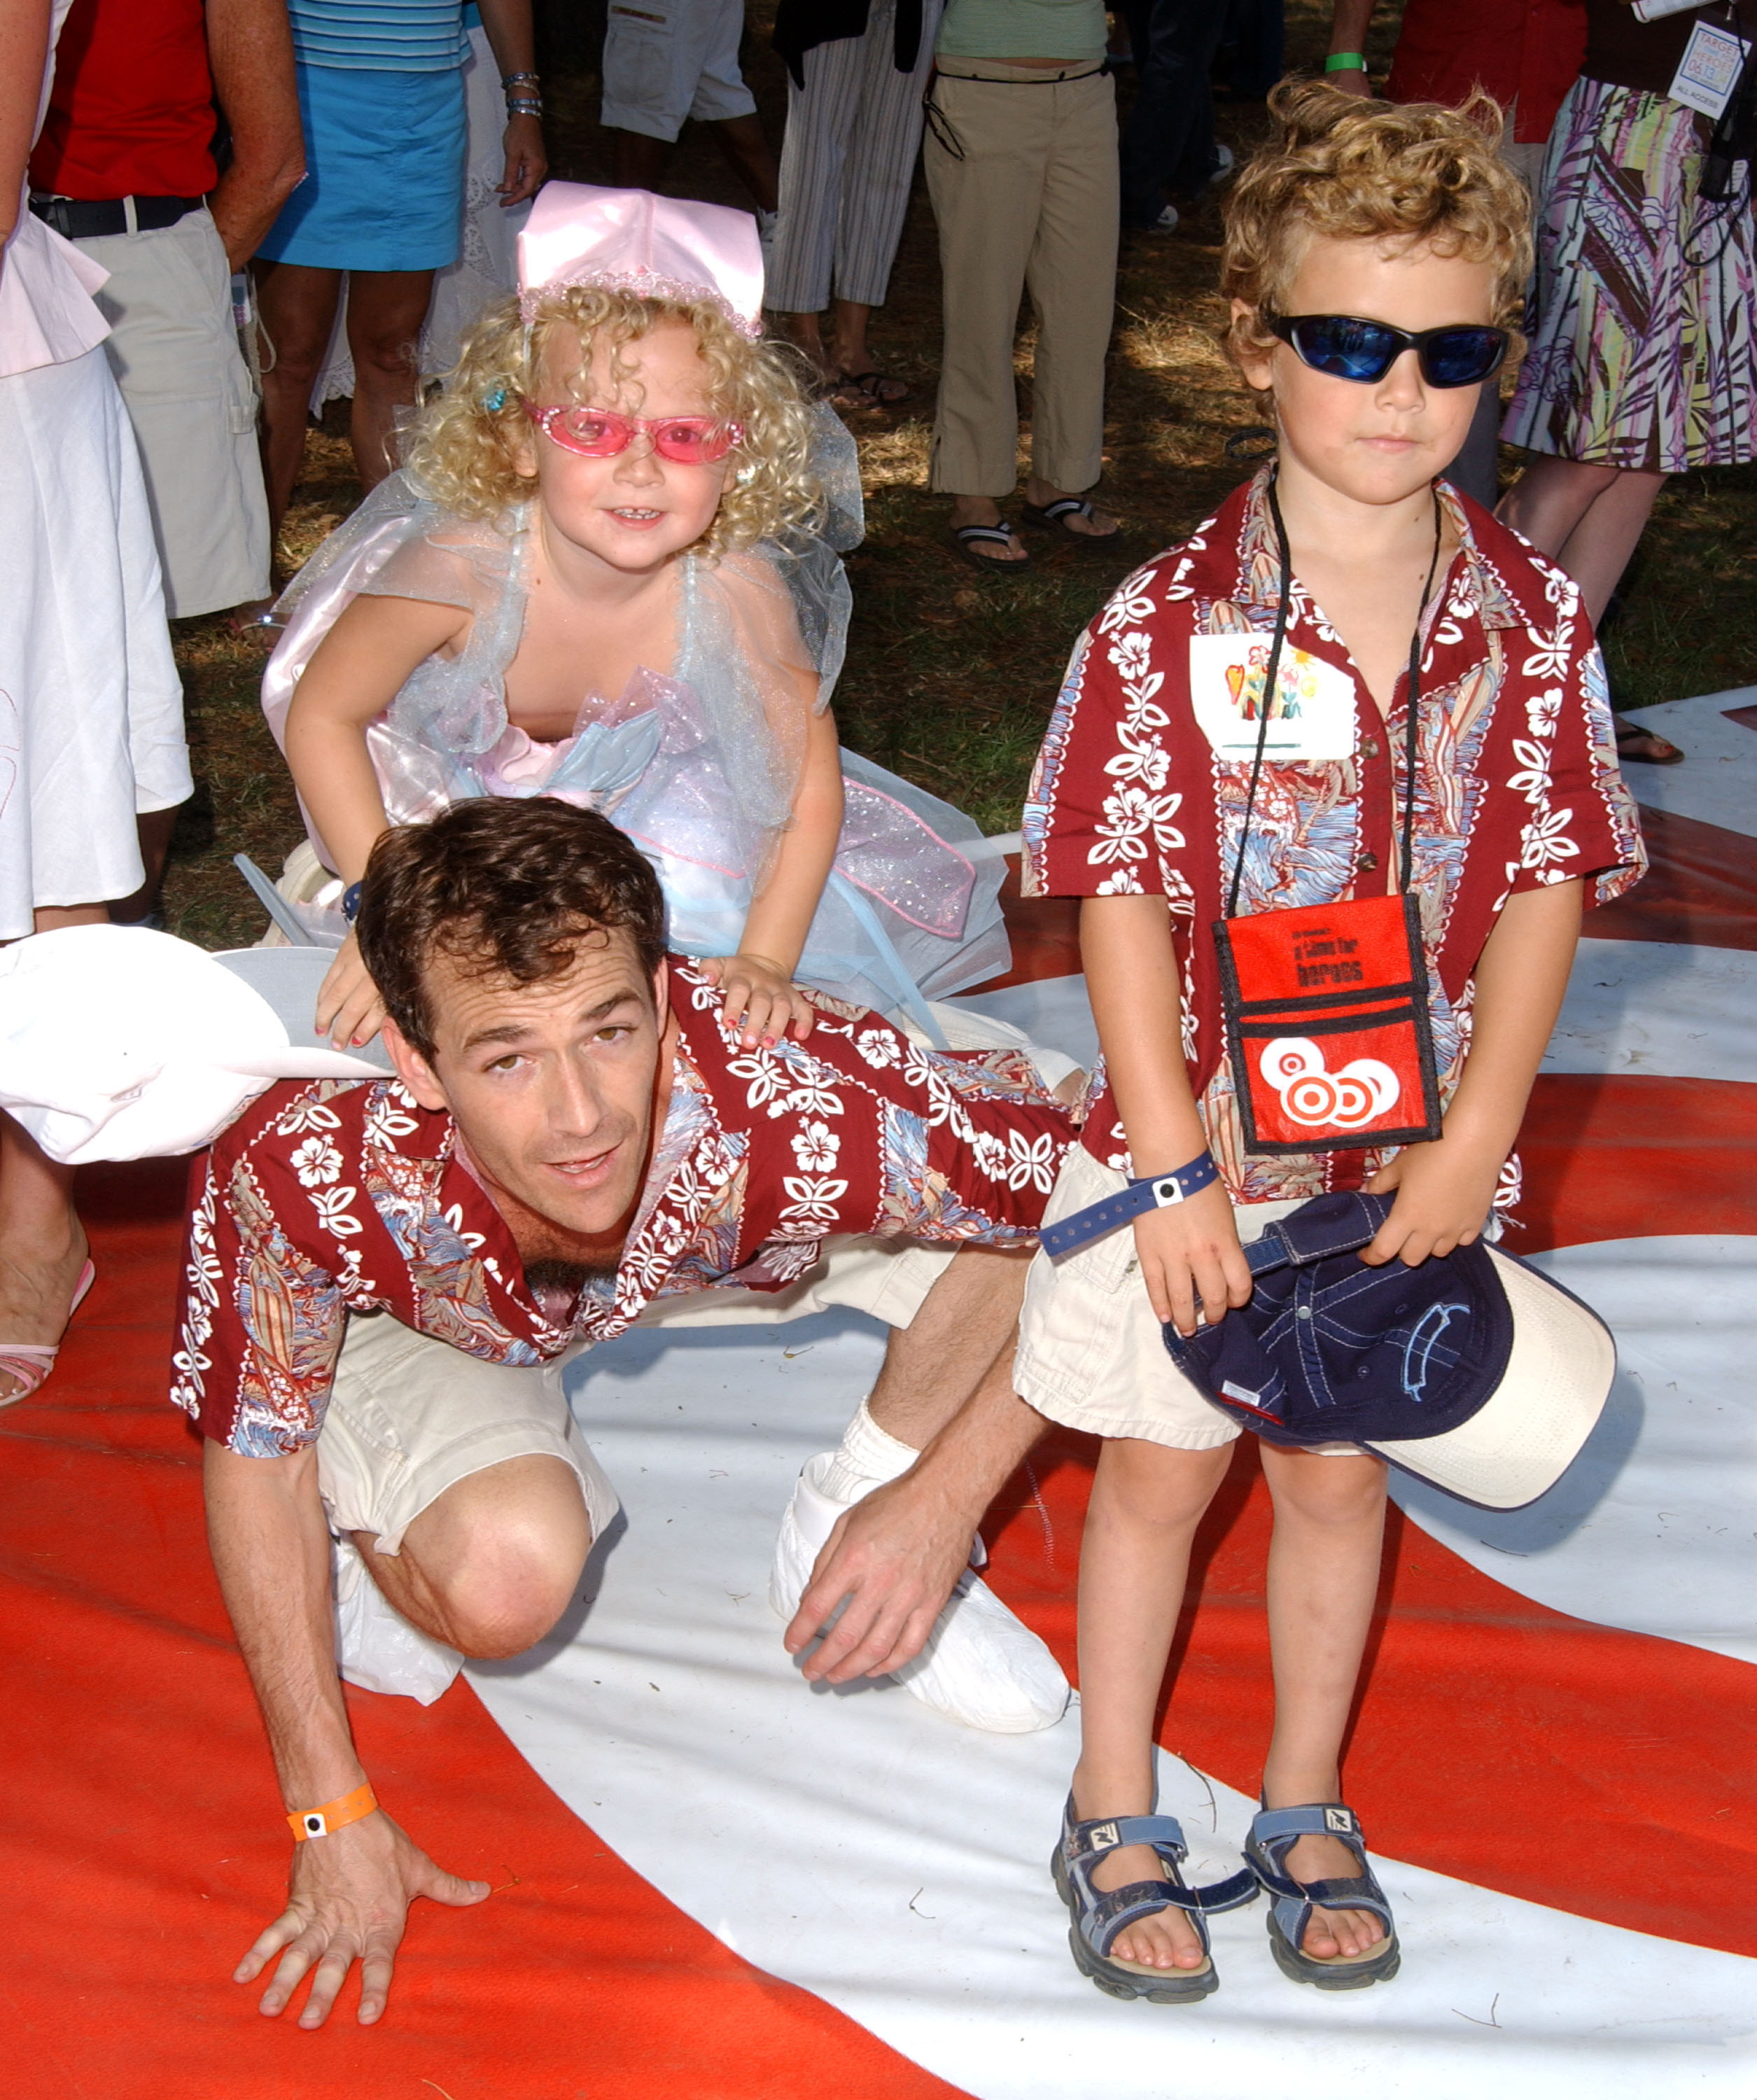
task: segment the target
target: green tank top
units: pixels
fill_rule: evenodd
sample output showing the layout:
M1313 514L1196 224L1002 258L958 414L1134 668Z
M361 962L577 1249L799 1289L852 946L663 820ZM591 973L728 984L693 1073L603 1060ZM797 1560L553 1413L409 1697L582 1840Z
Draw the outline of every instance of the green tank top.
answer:
M1097 64L1103 56L1108 38L1103 0L948 0L936 46L938 55L969 60L1032 57Z

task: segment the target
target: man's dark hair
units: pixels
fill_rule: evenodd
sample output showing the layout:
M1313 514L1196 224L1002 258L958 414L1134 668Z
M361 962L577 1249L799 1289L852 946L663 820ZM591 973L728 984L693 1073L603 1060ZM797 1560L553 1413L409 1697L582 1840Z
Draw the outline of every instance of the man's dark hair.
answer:
M631 933L644 972L651 976L664 953L664 907L658 876L634 844L603 816L548 796L525 799L475 798L455 805L430 823L391 829L375 845L364 875L356 929L361 956L391 1016L409 1043L426 1057L434 1055L433 1019L424 979L432 957L440 952L471 972L528 985L566 973L581 941L618 929Z

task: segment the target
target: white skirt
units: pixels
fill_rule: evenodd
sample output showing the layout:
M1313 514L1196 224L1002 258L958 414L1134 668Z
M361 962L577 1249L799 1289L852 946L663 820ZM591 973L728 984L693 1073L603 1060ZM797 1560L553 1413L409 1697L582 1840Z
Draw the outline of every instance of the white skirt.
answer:
M0 377L0 941L31 933L35 908L101 902L131 894L144 880L134 820L138 813L174 807L191 794L179 681L173 662L152 527L135 442L101 344L73 360Z

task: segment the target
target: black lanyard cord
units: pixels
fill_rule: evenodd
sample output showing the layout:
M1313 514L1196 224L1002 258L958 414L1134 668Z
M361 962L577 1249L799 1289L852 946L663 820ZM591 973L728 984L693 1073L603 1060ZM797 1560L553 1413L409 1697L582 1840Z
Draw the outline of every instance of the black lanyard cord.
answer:
M1274 703L1288 618L1291 579L1291 549L1278 496L1276 478L1272 473L1268 488L1269 504L1276 535L1281 580L1275 624L1261 697L1259 728L1225 915L1229 920L1236 916L1243 864ZM1406 770L1402 835L1399 864L1399 889L1406 893L1412 879L1415 789L1419 745L1419 670L1423 627L1438 566L1443 534L1443 516L1437 486L1433 491L1434 545L1410 644L1406 686Z

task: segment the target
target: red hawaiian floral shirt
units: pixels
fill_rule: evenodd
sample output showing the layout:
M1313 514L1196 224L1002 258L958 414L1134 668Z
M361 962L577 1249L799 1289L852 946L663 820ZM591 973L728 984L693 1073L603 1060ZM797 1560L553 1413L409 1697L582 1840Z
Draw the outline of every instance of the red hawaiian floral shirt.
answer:
M1164 894L1183 979L1185 1051L1214 1158L1236 1202L1290 1199L1362 1184L1390 1151L1247 1155L1224 1048L1213 924L1224 916L1247 801L1249 758L1220 755L1198 721L1191 660L1213 649L1198 638L1271 633L1282 585L1265 470L1185 541L1128 577L1079 641L1038 758L1023 820L1026 894L1073 896ZM1424 633L1414 819L1414 871L1431 980L1430 1015L1443 1101L1455 1088L1469 1042L1472 974L1502 905L1514 891L1583 876L1589 901L1609 901L1637 881L1646 864L1635 807L1618 772L1603 663L1573 582L1478 506L1441 484L1440 494L1463 541L1430 605ZM1239 914L1325 904L1393 887L1401 824L1406 680L1401 677L1388 719L1382 721L1339 638L1295 578L1283 658L1318 691L1345 677L1350 755L1264 765L1245 849ZM1083 1140L1101 1161L1129 1171L1127 1144L1100 1063L1091 1079Z
M746 1052L722 1018L723 997L686 960L671 960L670 1003L679 1027L671 1094L634 1223L616 1273L583 1291L568 1316L554 1318L529 1288L512 1234L461 1157L450 1115L421 1109L395 1081L281 1082L258 1098L196 1162L188 1242L185 1307L171 1393L210 1437L249 1456L287 1454L317 1437L349 1312L377 1309L484 1361L524 1365L622 1332L656 1297L723 1285L778 1291L814 1264L826 1237L847 1233L998 1245L1031 1240L1074 1131L1070 1111L1044 1091L1028 1057L1016 1049L941 1053L920 1048L881 1017L808 992L820 1012L809 1042Z

